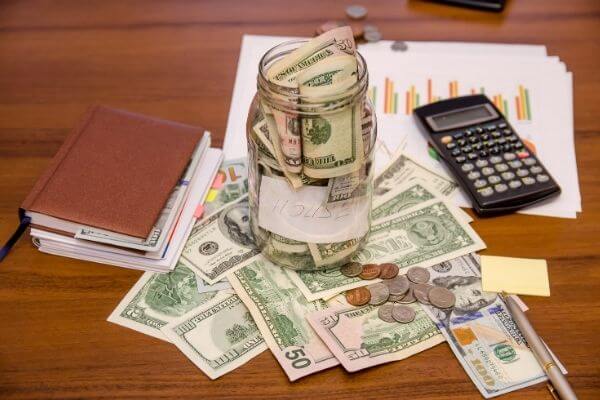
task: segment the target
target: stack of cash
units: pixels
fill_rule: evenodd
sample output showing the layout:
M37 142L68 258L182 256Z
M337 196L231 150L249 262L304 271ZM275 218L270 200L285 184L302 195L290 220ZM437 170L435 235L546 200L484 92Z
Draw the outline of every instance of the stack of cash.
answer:
M357 55L352 30L347 26L330 30L289 52L280 51L261 66L257 97L250 109L248 124L249 174L249 205L256 244L270 260L293 269L315 270L338 267L347 261L360 246L369 229L369 215L371 195L371 157L375 133L374 115L366 98L366 67ZM319 247L336 248L334 257L321 257Z
M109 321L172 343L209 377L214 379L244 364L269 348L291 381L337 365L351 372L406 358L446 341L481 393L488 398L540 382L545 378L499 295L482 291L479 260L474 252L486 246L470 226L471 218L446 200L458 189L454 183L428 170L399 152L375 179L372 228L364 247L352 257L354 265L322 271L296 271L275 265L261 254L255 244L250 226L245 159L225 161L221 168L219 189L211 193L205 206L210 212L196 224L175 270L167 274L145 272L109 317ZM375 284L383 280L390 287L398 280L406 280L407 289L419 290L418 285L428 285L427 296L410 303L399 292L380 301L364 303L352 300L352 290ZM318 245L315 250L322 260L348 250ZM408 305L397 308L396 317L388 318L378 304L386 300L391 312L400 304ZM433 286L440 293L431 293Z

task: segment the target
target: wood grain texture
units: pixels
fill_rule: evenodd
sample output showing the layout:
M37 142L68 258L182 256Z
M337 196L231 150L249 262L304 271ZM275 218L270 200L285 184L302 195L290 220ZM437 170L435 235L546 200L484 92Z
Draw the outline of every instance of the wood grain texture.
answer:
M147 1L7 0L0 3L0 242L9 236L17 223L15 211L72 126L90 104L101 103L206 127L213 132L216 146L222 144L242 33L311 36L316 26L327 19L343 19L346 1ZM0 397L4 399L61 398L211 398L230 399L249 398L476 399L481 397L449 349L444 344L407 359L350 375L337 367L291 384L268 350L243 367L212 382L171 345L104 321L139 276L137 272L38 253L24 237L0 267ZM472 224L489 246L485 254L549 259L551 298L526 297L532 323L570 371L569 379L582 400L600 397L600 254L598 241L600 237L600 1L511 0L504 14L490 14L416 1L368 1L368 21L378 26L386 39L419 40L448 40L545 44L552 55L559 55L574 75L576 146L584 212L575 220L516 215L476 221ZM504 399L551 399L543 384L503 396Z

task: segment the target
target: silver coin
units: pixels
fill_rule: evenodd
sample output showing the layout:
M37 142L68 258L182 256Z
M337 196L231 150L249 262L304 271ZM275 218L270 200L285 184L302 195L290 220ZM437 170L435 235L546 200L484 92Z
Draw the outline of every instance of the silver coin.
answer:
M367 8L363 6L359 5L351 5L346 8L346 13L349 18L354 19L361 19L367 16Z
M402 323L410 323L415 319L416 313L412 307L407 306L398 304L394 304L392 311L392 316L395 321Z
M448 308L454 306L455 302L455 295L449 290L445 288L441 287L434 287L429 290L428 294L430 303L436 307L441 308Z
M400 300L399 299L398 303L403 304L408 304L413 303L417 301L414 295L414 292L412 286L408 291L406 295Z
M377 42L382 39L382 34L378 31L365 31L364 36L365 40L366 40L369 42Z
M391 295L391 293L387 301L394 302L398 302L404 298L406 294L398 295Z
M343 275L347 277L355 277L359 275L362 271L363 269L362 264L355 262L351 262L344 265L340 268L340 270Z
M390 295L396 295L394 296L404 295L408 291L410 282L408 280L405 275L400 275L388 280L384 280L383 283L387 285L390 293Z
M389 289L385 284L381 283L376 283L367 286L367 288L371 294L371 298L368 304L375 305L379 305L384 303L388 300L389 296Z
M365 24L367 25L364 25L363 30L366 34L366 32L374 31L378 31L378 27L374 25L369 24Z
M408 49L408 45L403 41L394 41L391 45L391 49L395 51L405 51Z
M382 305L381 305L378 310L378 317L382 320L386 322L392 323L396 321L395 320L392 315L392 312L394 305L393 303L387 303Z
M418 302L428 305L430 304L428 294L429 290L435 286L428 284L415 284L412 286L414 295Z
M406 272L407 277L411 282L419 284L427 283L430 279L430 275L428 271L424 268L420 267L412 267Z

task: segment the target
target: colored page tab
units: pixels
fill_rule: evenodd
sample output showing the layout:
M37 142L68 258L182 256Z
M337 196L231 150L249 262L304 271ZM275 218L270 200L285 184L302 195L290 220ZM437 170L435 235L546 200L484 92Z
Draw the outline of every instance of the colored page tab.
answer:
M516 258L493 256L481 256L482 285L483 291L500 292L504 291L505 293L516 294L546 296L550 296L550 291L546 260L540 259L532 259Z

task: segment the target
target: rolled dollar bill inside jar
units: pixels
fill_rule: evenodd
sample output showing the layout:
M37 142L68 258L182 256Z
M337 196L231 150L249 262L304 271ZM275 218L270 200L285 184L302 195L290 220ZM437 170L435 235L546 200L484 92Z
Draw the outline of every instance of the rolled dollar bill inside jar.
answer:
M348 26L331 30L312 40L296 40L279 44L263 55L258 67L257 92L249 111L247 125L250 224L257 245L265 257L278 265L297 270L320 270L338 267L348 262L363 244L369 231L373 173L373 150L377 131L374 109L367 95L368 75L366 63L356 49L352 33Z

